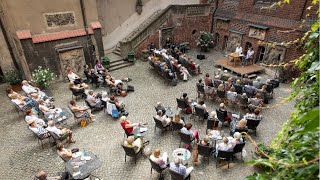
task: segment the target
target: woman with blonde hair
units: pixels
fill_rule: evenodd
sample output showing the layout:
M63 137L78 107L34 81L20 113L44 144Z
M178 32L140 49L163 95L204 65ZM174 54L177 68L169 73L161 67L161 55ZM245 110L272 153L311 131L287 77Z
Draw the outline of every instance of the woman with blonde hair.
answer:
M141 138L139 138L135 139L134 136L130 136L125 140L123 145L130 148L133 148L136 153L140 151L141 149L142 147L143 149L143 142Z
M167 152L164 152L162 156L160 156L160 149L156 148L157 149L154 149L153 153L150 157L151 160L156 163L162 168L166 168L168 165L168 156Z
M247 120L245 119L241 119L236 126L237 129L246 129L247 128L246 123L247 125Z
M181 117L179 113L175 114L175 115L173 119L173 122L176 123L183 124L181 125L185 126L185 124Z

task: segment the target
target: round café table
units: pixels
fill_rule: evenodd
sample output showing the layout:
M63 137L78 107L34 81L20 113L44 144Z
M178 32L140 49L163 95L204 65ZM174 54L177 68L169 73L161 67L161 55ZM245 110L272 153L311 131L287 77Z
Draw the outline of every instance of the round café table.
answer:
M191 155L191 152L188 150L184 148L177 148L179 149L175 149L172 154L174 158L177 158L183 161L185 161L189 159L190 159Z

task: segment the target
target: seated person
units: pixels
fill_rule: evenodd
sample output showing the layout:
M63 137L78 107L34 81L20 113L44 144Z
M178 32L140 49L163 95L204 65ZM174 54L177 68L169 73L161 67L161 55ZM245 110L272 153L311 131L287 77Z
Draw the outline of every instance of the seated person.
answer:
M130 123L132 122L128 120L127 121L126 116L122 116L120 119L120 123L122 127L126 132L126 134L130 134L129 135L133 133L134 128L135 128L141 125L140 123Z
M123 145L127 147L133 148L136 153L138 153L141 149L142 147L143 149L143 142L141 138L138 138L135 140L134 136L130 136L124 141Z
M160 156L160 149L154 149L154 151L152 155L150 157L151 160L157 164L162 168L165 168L169 165L168 162L169 164L168 160L168 156L167 152L164 152L162 156Z
M105 68L103 66L100 62L101 61L96 60L96 63L94 67L95 73L102 74L103 74L104 71L105 73Z
M46 129L45 129L41 126L37 125L35 122L35 120L31 119L27 121L28 126L29 124L29 129L34 132L37 136L40 136L45 138L50 136L50 135Z
M40 89L36 87L31 86L28 82L29 81L23 80L22 83L23 86L22 87L23 90L26 94L34 96L32 95L34 95L38 94L40 98L45 100L46 99L49 97L42 91ZM51 99L52 101L52 98L48 98Z
M166 111L165 107L160 103L162 102L157 102L157 105L155 107L156 111L161 110L163 113L164 115Z
M54 114L58 111L63 111L59 108L57 108L53 106L49 105L42 100L40 100L38 101L39 105L39 108L41 111L42 112L46 115L50 114Z
M65 180L69 179L69 174L68 172L64 172L59 176L49 177L47 172L46 172L42 170L38 170L35 176L38 180Z
M56 146L58 155L66 162L72 159L73 155L71 150L69 149L64 148L64 145L61 143Z
M215 152L222 151L232 151L233 149L233 148L232 144L230 144L228 139L227 137L223 137L222 141L224 142L218 144L216 148L218 150Z
M71 100L69 106L71 110L75 115L79 117L83 117L85 119L90 121L88 122L93 122L95 121L94 117L95 116L91 114L91 111L89 107L85 107L79 106L77 105L75 100Z
M115 104L117 109L119 112L123 112L124 110L124 104L119 102L119 101L116 97L112 95L110 98L109 103L114 104Z
M7 94L10 99L13 99L11 97L12 95L16 95L18 99L23 99L27 98L27 97L20 94L14 91L10 88L7 88L6 91Z
M246 108L248 105L248 97L246 93L242 93L244 94L238 96L239 98L239 103L241 107L242 108Z
M232 103L236 103L237 98L237 94L236 90L234 86L232 86L228 92L227 90L227 97L228 101Z
M164 115L162 110L158 110L157 115L154 117L159 120L160 120L163 126L164 127L165 127L169 125L171 121L170 117L169 119L165 114Z
M207 119L209 115L207 110L206 107L206 106L203 100L200 100L196 105L195 107L199 108L204 110L204 117L202 118Z
M101 100L102 104L101 104L105 109L107 106L107 102L111 101L110 100L109 96L108 98L108 93L106 92L104 92L103 91Z
M188 123L179 131L183 133L191 136L191 140L197 139L195 140L199 141L199 137L198 130L191 130L192 126L192 124L190 123Z
M211 111L210 115L209 120L214 121L218 121L217 115L216 111ZM218 129L219 122L215 122L218 123L218 124L214 124L214 127L211 128L214 130L218 130Z
M15 104L22 110L28 110L26 109L30 108L34 109L37 113L38 112L39 108L38 108L35 103L32 99L21 97L23 96L19 96L16 94L12 94L11 96L10 94L11 101Z
M231 127L230 131L230 135L231 134L235 133L235 129L242 130L247 130L248 128L246 125L247 121L246 119L242 119L236 124L231 125L233 126L229 126Z
M190 64L190 68L192 71L193 72L197 73L198 74L202 74L200 69L200 65L195 63L191 58L188 58L189 64Z
M98 98L99 96L99 94L94 94L92 90L91 89L88 93L86 100L90 105L92 107L101 108L101 106L102 102L100 98Z
M47 125L44 120L40 118L36 115L35 116L31 110L27 110L26 112L25 121L28 122L30 120L34 120L36 125L43 127L47 127Z
M244 85L244 92L246 92L249 96L249 94L253 95L256 94L257 89L253 86L250 84L248 85Z
M186 166L182 165L180 161L180 159L176 158L175 157L174 162L171 162L170 165L170 170L171 170L179 174L184 176L184 178L188 177L193 170L195 168L191 167L186 168Z
M223 84L223 81L220 80L220 76L218 75L216 75L213 80L213 85L216 89L217 88L222 84ZM223 88L224 90L224 85Z
M263 106L263 101L262 97L260 93L257 93L255 97L253 98L249 98L248 101L249 104L248 107L253 110L254 109L259 108Z
M211 78L209 74L210 73L207 73L204 79L204 85L208 86L213 87L212 79Z
M164 74L166 74L166 77L172 80L172 79L176 79L175 73L170 69L169 70L168 66L164 66Z
M68 74L67 76L70 82L74 83L75 84L81 84L82 82L81 83L81 78L73 72L71 67L68 67L67 70L67 74Z
M181 74L179 75L183 76L183 80L186 81L188 80L188 77L192 77L191 76L186 68L180 65L181 67L180 66L179 70Z
M229 78L228 78L227 82L225 84L225 89L226 91L230 90L230 89L233 85L233 78L231 77Z
M258 89L261 88L262 85L261 78L260 76L257 76L256 80L253 81L253 86Z
M231 143L233 147L233 149L235 145L243 143L245 141L243 141L241 133L237 132L235 132L233 136L233 139L232 137L230 143Z
M224 84L220 84L217 89L217 91L221 91L225 92L225 88Z
M184 100L188 107L189 106L191 105L191 101L190 101L188 96L187 93L183 93L183 95L179 98L182 100Z
M184 126L185 126L185 122L184 121L181 117L180 114L175 114L174 119L171 121L174 123L178 123L183 125Z
M226 121L230 121L231 120L230 116L229 116L227 111L226 108L225 104L223 103L222 102L219 106L219 111L223 113L224 115L224 120Z
M243 60L243 65L246 65L248 61L250 61L251 58L252 60L254 53L253 48L249 48L246 55L244 62Z
M221 80L223 81L227 81L230 77L227 70L224 70L224 72L221 76Z
M55 126L54 121L50 120L49 122L48 120L48 127L46 129L49 131L54 133L60 137L62 137L62 139L68 138L67 141L69 143L75 143L75 142L72 138L73 132L69 129L63 128L65 129L60 128L60 129Z
M210 141L210 140L209 136L206 135L203 140L200 141L200 144L204 146L211 146Z
M242 85L245 86L243 85L248 85L253 83L251 79L250 80L247 74L245 74L243 79L242 80Z
M82 86L82 84L77 84L77 85L72 82L70 82L69 87L69 89L74 93L79 94L83 97L81 98L86 98L87 96L85 93L85 86Z
M249 120L247 119L254 120L262 120L262 115L260 115L260 111L257 107L254 111L255 112L250 112L245 115L244 118L244 119Z

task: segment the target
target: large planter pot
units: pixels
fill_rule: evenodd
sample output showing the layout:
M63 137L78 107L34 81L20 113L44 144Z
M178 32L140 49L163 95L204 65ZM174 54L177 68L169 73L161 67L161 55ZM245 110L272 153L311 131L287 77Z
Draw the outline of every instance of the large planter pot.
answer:
M142 6L136 6L136 12L140 15L141 14L143 9L142 10Z
M15 85L11 85L11 89L16 92L18 92L22 90L22 84L13 84Z

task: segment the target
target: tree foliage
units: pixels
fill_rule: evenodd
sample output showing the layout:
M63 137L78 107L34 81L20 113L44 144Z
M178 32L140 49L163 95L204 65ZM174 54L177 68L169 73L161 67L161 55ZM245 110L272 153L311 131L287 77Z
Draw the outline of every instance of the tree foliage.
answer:
M249 164L258 165L265 167L264 172L256 173L245 178L249 180L260 179L319 179L319 94L319 72L320 68L319 55L319 12L317 12L318 17L318 21L314 22L310 28L301 39L306 44L304 45L305 53L296 60L296 65L300 70L302 74L292 82L292 86L293 90L289 99L295 99L295 111L291 114L291 118L283 126L276 139L272 142L271 146L275 151L269 155L270 159L257 159L247 163ZM319 0L313 0L312 2L315 7L319 6ZM289 3L289 0L284 0L280 3Z

